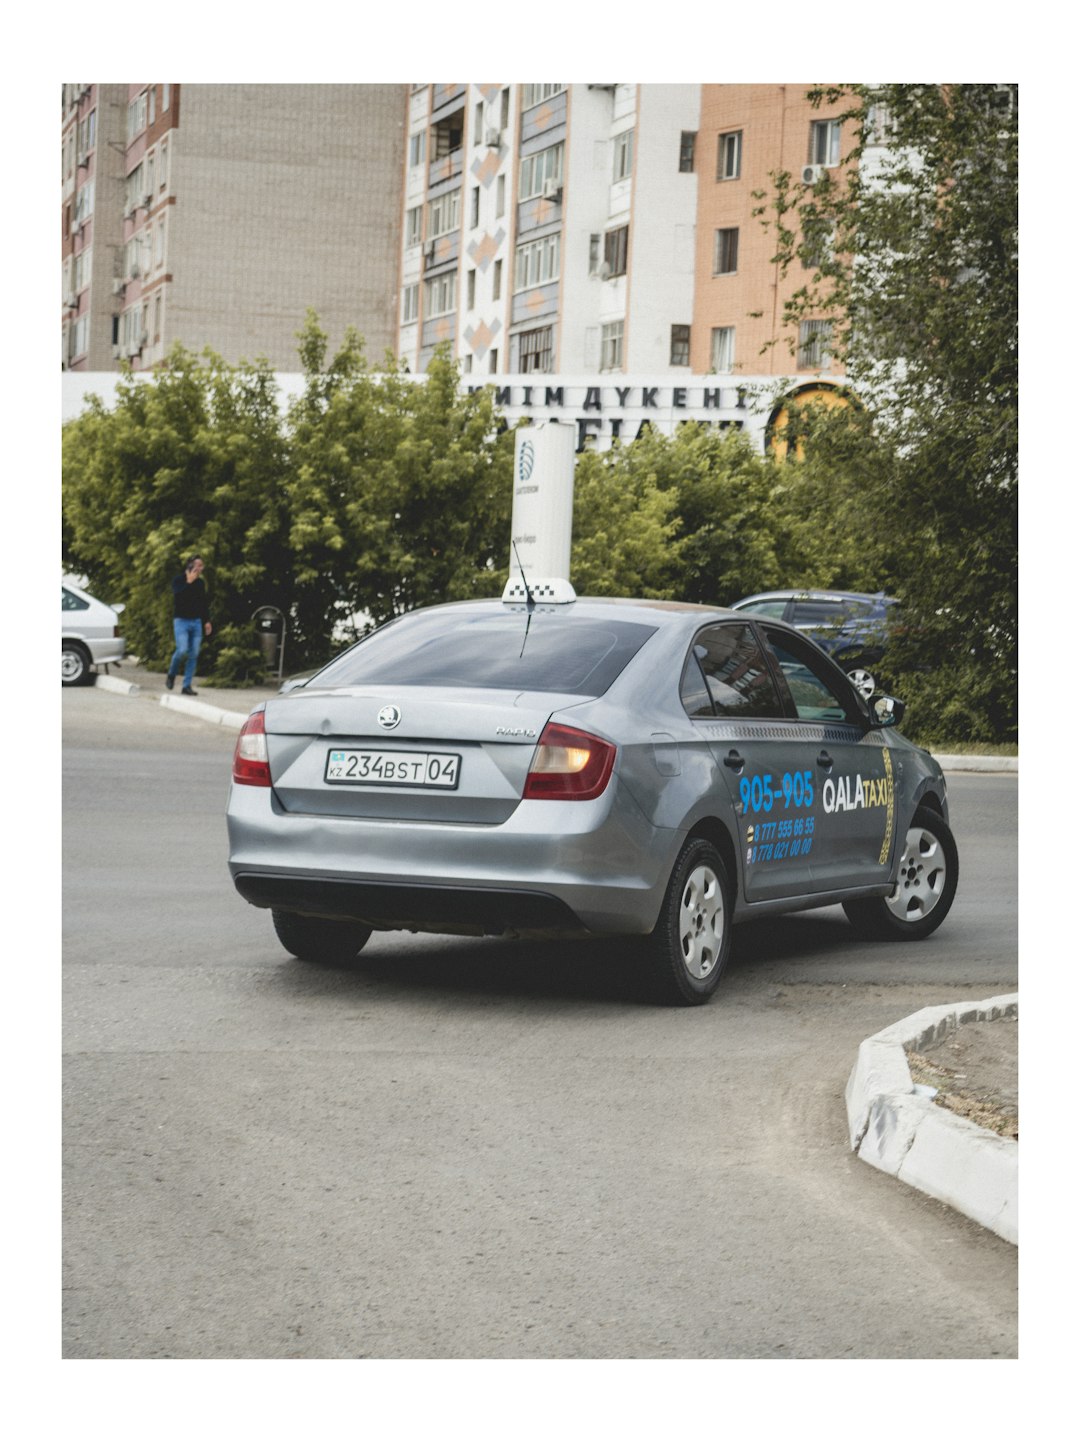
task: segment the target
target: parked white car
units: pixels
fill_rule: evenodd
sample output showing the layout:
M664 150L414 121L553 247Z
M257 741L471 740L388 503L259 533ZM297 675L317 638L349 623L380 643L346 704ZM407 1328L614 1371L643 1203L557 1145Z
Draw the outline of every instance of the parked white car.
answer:
M72 686L89 684L93 667L119 662L125 654L125 643L119 620L119 610L98 600L75 584L68 576L62 579L62 686Z

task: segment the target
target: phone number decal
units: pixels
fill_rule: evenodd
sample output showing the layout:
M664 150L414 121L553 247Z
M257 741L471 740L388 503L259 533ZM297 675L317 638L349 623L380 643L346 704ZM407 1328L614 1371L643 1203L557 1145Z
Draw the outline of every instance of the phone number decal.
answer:
M783 773L778 786L774 787L772 773L740 778L739 788L744 813L770 813L775 806L783 805L784 809L810 807L814 802L814 784L812 771L808 769L792 773Z
M759 822L747 827L747 863L778 861L808 854L812 848L815 822L813 816L804 818L784 819L774 822Z

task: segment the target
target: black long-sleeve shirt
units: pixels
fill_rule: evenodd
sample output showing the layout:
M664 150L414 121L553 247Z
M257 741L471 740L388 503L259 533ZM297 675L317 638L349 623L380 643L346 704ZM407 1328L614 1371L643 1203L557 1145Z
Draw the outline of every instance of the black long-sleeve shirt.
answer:
M205 584L201 577L189 583L184 572L172 580L174 617L185 619L197 619L205 623L210 621L208 601Z

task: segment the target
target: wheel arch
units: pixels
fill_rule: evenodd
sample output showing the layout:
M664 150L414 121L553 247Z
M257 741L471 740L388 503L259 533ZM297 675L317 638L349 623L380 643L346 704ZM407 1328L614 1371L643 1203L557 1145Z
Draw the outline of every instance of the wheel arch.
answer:
M734 841L727 827L719 817L707 816L699 819L688 831L687 840L700 837L714 845L722 858L729 876L732 888L737 892L739 875L736 851ZM736 898L728 899L734 904Z

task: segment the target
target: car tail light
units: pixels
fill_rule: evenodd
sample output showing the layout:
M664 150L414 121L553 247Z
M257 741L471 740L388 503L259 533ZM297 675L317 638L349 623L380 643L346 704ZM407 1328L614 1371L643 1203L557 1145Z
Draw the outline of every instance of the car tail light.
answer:
M258 709L250 715L244 724L238 737L233 759L232 780L239 784L270 787L271 781L263 711Z
M591 800L601 795L607 785L613 768L616 752L615 746L581 730L549 723L541 735L524 788L523 799Z

